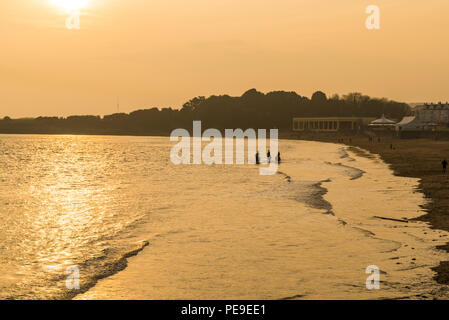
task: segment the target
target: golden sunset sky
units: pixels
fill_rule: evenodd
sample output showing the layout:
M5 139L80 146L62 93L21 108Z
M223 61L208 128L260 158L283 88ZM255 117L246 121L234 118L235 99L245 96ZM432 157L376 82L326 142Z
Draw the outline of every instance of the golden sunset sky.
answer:
M0 116L16 117L46 115L95 114L102 115L116 112L116 99L120 96L121 113L154 106L179 108L186 100L199 95L225 94L240 95L251 87L262 91L291 90L307 96L320 89L329 94L357 91L376 97L386 97L406 102L447 101L449 97L449 2L445 0L222 0L90 0L82 12L80 30L68 30L65 26L67 12L51 0L0 0ZM377 4L381 9L381 30L367 31L365 7Z

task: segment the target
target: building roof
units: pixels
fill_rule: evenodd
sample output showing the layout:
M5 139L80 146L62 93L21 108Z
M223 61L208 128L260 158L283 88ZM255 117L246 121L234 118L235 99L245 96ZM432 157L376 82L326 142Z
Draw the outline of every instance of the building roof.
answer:
M396 122L392 120L387 119L383 113L382 117L373 121L372 121L370 125L392 125L396 124Z
M423 124L414 116L406 116L408 117L404 117L400 122L395 125L400 126L405 126L409 125L418 126Z

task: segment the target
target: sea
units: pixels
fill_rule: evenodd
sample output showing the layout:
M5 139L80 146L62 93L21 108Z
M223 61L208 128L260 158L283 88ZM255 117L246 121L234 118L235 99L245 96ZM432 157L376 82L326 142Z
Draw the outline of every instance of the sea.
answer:
M431 229L428 224L414 219L424 214L422 207L428 201L418 188L418 179L396 176L379 157L364 150L339 144L293 140L279 140L282 161L276 174L268 176L258 174L261 164L225 165L175 165L170 160L170 151L174 144L168 137L49 135L0 135L0 299L301 299L428 299L446 296L447 288L436 283L433 268L449 255L435 247L449 241L447 232ZM373 289L373 277L379 280Z

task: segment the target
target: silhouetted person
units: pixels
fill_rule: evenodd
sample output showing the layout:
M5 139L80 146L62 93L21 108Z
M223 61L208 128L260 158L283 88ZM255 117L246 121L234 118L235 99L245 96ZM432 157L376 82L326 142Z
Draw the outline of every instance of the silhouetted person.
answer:
M259 152L257 152L255 156L256 164L260 164L260 159Z
M267 162L270 163L271 161L271 155L270 150L268 150L267 155Z
M448 163L446 159L445 159L442 161L443 173L446 173Z
M279 163L281 162L280 153L279 151L276 157L276 162Z

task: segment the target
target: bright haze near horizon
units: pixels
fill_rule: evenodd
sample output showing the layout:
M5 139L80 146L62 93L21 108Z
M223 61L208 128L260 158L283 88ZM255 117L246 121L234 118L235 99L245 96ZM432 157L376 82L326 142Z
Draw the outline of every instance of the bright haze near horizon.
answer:
M1 0L0 5L0 117L49 116L64 116L74 114L108 114L117 112L117 97L120 97L120 112L129 112L139 108L162 107L180 108L188 99L201 95L223 94L240 95L252 87L264 92L278 90L295 91L301 95L310 96L315 90L341 94L357 91L375 97L385 97L404 102L447 101L449 92L449 41L449 2L445 0L369 0L270 0L87 0L81 7L81 30L67 30L65 23L68 9L78 7L77 0ZM381 8L381 30L370 31L365 28L366 6L375 4Z

